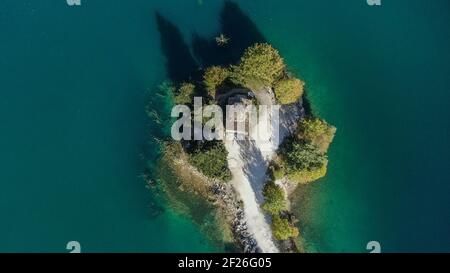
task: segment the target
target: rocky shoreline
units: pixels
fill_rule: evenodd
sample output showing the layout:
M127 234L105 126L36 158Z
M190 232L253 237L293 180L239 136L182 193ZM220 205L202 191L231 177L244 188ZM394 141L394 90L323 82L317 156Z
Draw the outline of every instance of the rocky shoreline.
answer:
M253 237L248 231L247 224L244 219L244 213L243 209L242 204L237 198L235 193L231 186L221 183L216 183L211 187L213 195L217 197L218 203L220 203L220 207L232 216L228 220L231 225L232 229L235 239L239 245L242 249L244 253L254 253L258 252L257 242Z
M171 143L166 145L166 150L164 156L165 161L178 175L181 181L181 187L190 189L200 195L217 208L232 232L235 245L244 253L255 253L259 252L256 241L248 230L247 224L244 218L243 203L238 197L231 185L226 183L208 178L201 173L187 161L186 156L180 147L173 149L168 147L178 144ZM190 179L193 175L196 179Z

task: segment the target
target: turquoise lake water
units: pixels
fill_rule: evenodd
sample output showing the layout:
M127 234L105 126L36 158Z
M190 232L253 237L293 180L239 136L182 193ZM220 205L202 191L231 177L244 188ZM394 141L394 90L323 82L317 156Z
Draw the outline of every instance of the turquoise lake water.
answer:
M69 7L64 0L3 0L0 4L0 125L0 252L66 252L66 242L78 240L85 252L204 252L225 250L209 240L189 217L178 214L167 208L156 218L152 212L156 198L139 177L145 167L145 159L156 160L155 146L149 142L151 127L145 113L145 107L156 87L164 80L184 77L183 71L196 70L209 63L223 61L213 52L207 51L208 45L221 28L230 33L232 51L226 57L237 58L239 47L254 41L266 40L279 49L292 71L306 81L308 96L314 112L336 126L338 131L329 155L330 161L328 177L299 191L299 210L304 211L300 228L307 242L307 250L323 252L366 252L367 241L380 241L383 251L450 251L450 181L448 169L450 165L450 94L450 3L446 0L405 0L383 1L380 7L369 7L364 0L336 0L236 1L237 5L229 4L224 21L224 0L143 0L121 1L82 0L82 7Z

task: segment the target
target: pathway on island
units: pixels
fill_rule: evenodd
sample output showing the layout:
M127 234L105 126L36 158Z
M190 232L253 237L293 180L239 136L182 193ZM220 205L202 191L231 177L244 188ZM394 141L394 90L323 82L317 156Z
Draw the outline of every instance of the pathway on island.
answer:
M303 115L303 110L300 103L294 105L284 106L280 109L279 116L279 124L275 119L271 124L265 123L265 115L259 117L260 125L260 133L265 132L267 141L259 139L253 140L225 140L225 145L229 153L228 158L229 167L233 175L232 184L242 200L244 205L245 220L247 224L248 232L253 236L257 243L259 251L266 253L275 253L279 251L274 242L267 216L263 213L260 207L264 200L262 190L267 180L266 172L270 161L274 155L279 145L285 137L295 130L298 119ZM271 92L266 94L269 95L258 99L267 105L272 103L274 99L270 97ZM279 132L279 137L275 137L277 132Z

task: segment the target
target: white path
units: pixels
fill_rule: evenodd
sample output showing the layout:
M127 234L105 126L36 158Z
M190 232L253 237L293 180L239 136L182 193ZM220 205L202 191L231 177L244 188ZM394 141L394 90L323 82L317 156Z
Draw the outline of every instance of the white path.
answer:
M260 124L261 128L260 132L265 132L267 136L271 136L269 141L255 140L256 141L244 140L226 140L225 145L229 153L228 158L228 163L233 176L231 183L244 203L244 212L248 230L252 235L256 241L261 252L270 253L275 253L279 251L274 242L267 216L261 211L260 206L263 202L262 189L267 180L266 173L269 163L284 138L289 135L292 130L296 128L297 121L303 114L300 104L283 107L280 112L280 123L274 121L266 126ZM270 104L273 99L270 95L258 99L266 104ZM259 121L264 121L264 116L260 116ZM279 141L274 136L279 132Z

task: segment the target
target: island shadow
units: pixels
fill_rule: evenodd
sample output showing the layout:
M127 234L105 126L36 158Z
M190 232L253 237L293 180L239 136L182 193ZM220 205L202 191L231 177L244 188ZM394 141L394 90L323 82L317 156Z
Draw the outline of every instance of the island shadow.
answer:
M164 17L159 12L155 12L156 24L160 34L161 48L162 52L166 59L166 68L167 74L170 80L175 83L179 83L192 80L199 79L199 67L191 53L188 45L183 38L182 34L178 27Z
M168 77L172 82L177 83L188 81L202 81L202 69L214 65L218 65L227 66L238 62L246 49L256 43L265 43L267 41L258 28L249 17L235 2L229 1L225 1L224 5L220 13L220 26L218 34L222 33L230 39L229 43L223 46L219 46L213 37L205 38L196 33L192 34L192 48L193 54L191 54L190 48L178 27L156 10L155 14L156 24L160 35L161 49L166 61L166 69Z
M302 105L304 109L305 115L305 116L309 118L313 118L314 116L314 115L313 111L312 106L308 97L308 90L305 90L303 95L302 98Z
M215 42L215 37L205 38L202 37L197 34L193 34L192 39L192 46L195 58L201 63L203 67L208 67L214 65L228 66L228 65L237 63L246 49L256 43L263 43L268 42L250 18L240 8L235 2L229 1L225 1L225 2L220 15L220 25L219 34L223 34L230 39L228 44L220 46Z

